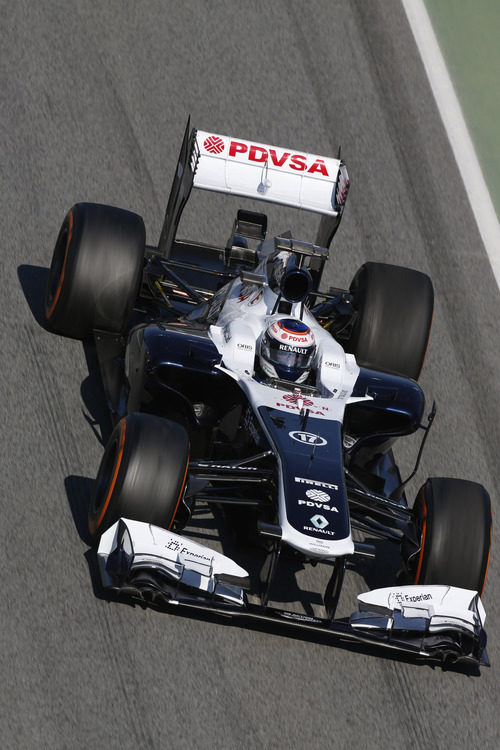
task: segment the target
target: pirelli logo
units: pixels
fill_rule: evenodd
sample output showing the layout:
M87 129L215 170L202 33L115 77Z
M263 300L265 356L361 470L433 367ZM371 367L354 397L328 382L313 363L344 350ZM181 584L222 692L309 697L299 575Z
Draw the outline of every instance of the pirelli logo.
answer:
M301 484L309 485L328 489L332 489L338 491L338 485L333 484L319 481L312 479L299 477L295 477L295 482Z

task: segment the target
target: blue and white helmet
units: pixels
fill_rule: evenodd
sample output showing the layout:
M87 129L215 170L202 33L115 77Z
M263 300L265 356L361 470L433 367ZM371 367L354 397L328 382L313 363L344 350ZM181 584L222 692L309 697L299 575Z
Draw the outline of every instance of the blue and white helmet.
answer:
M286 318L273 322L262 336L259 354L259 361L261 368L265 374L272 378L277 378L302 384L308 377L316 351L314 335L310 328L300 320L291 318Z

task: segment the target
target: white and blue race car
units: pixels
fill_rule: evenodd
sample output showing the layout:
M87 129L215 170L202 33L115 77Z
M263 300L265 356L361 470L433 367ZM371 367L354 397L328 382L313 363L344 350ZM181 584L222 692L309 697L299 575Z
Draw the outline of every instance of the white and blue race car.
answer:
M436 409L424 417L425 401L418 380L427 349L433 312L433 287L425 273L383 263L365 263L355 274L349 290L320 287L328 249L341 220L349 189L349 177L343 159L323 157L200 131L188 122L158 246L146 245L144 222L136 214L106 205L78 203L66 215L56 243L46 291L46 319L54 332L81 339L94 339L106 397L114 427L103 456L89 508L89 530L96 543L101 580L106 590L158 607L172 605L280 625L389 648L431 661L487 664L482 599L491 541L491 504L487 491L478 483L452 478L428 478L410 508L404 489L416 470ZM193 187L306 209L322 215L315 243L299 241L289 232L269 238L266 215L240 208L224 247L178 239L178 222ZM358 596L358 610L349 617L336 617L344 574L360 560L376 567L376 539L394 542L401 556L398 578ZM284 573L319 563L328 570L328 583L316 609L278 606ZM421 430L422 442L413 473L403 482L392 452L395 439ZM199 543L199 510L211 509L220 533L219 546Z

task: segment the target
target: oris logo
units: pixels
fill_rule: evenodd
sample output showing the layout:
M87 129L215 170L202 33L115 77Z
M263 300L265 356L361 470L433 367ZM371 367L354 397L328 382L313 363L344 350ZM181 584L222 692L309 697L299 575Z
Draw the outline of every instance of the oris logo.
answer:
M220 138L216 136L210 136L205 139L203 144L204 148L211 154L220 154L224 149L224 141Z
M310 500L320 502L322 503L330 501L330 495L320 490L311 489L306 491L306 495Z

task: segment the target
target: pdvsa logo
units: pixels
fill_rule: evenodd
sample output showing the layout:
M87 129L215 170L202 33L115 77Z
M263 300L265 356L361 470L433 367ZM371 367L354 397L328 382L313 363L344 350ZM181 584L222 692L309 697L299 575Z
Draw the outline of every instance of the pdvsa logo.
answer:
M331 177L329 170L330 166L328 159L301 153L296 153L275 148L265 145L228 139L227 157L240 161L246 160L251 163L266 165L279 169L284 168L300 172L306 172L317 177ZM203 149L210 154L217 156L225 151L225 141L218 135L207 135L203 142ZM347 175L336 189L337 202L344 203L349 185Z
M324 159L318 158L309 164L305 154L298 154L286 151L280 152L276 149L255 144L250 144L231 140L229 147L229 157L237 158L246 155L247 160L251 162L263 164L267 162L270 166L279 167L277 168L286 167L296 171L304 171L314 174L320 174L324 176L329 177L327 165Z
M327 502L331 499L329 494L320 490L311 489L306 491L306 495L310 500L319 502L323 503Z
M205 139L203 145L205 150L212 154L220 154L224 149L224 141L220 137L216 136L210 136Z
M299 397L294 394L286 394L283 396L283 400L290 402L296 403ZM302 398L303 406L307 407L315 405L313 404L315 403L311 400L306 398Z

